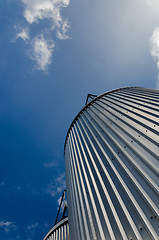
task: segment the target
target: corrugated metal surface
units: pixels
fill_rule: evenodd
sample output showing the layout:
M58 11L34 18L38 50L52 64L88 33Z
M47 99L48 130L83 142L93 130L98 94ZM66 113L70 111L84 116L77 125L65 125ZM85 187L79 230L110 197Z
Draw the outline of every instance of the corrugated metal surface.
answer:
M70 230L70 240L118 239L130 240L140 239L145 240L152 239L159 240L159 135L159 91L155 90L140 88L122 88L101 95L93 100L86 106L82 110L77 116L73 122L68 132L65 144L65 157L68 209Z
M68 217L66 218L55 225L47 234L43 240L69 240L69 230Z

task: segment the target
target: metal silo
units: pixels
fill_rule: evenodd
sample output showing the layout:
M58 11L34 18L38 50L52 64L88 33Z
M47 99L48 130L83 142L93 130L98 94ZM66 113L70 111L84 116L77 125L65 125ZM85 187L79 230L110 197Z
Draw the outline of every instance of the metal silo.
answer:
M58 210L54 226L53 227L46 235L43 240L69 240L69 226L67 214L67 207L66 194L66 190L64 190L62 195Z
M69 232L68 217L62 220L53 227L46 235L43 240L69 240Z
M135 87L128 87L107 92L95 98L84 107L76 117L69 128L65 143L65 157L66 177L67 195L70 237L71 240L106 240L120 239L139 240L159 239L159 155L159 91L155 90Z

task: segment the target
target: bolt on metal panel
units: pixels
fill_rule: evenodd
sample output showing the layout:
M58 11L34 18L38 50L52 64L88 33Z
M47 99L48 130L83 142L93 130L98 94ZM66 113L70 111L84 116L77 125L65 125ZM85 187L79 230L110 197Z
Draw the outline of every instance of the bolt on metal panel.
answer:
M103 94L97 97L87 104L76 117L71 125L66 138L65 145L65 157L66 179L70 236L70 240L88 240L123 239L140 240L159 239L159 91L155 90L135 87L129 87L111 91Z

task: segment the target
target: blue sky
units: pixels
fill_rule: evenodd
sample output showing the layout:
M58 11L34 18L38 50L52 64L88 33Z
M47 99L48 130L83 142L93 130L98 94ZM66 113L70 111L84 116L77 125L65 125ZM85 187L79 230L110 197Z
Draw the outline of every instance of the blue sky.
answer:
M74 117L84 105L88 93L99 94L115 88L129 86L139 86L151 88L159 88L159 5L158 0L84 0L80 1L74 0L0 0L0 7L0 133L0 159L1 163L0 174L0 239L25 240L42 239L54 223L58 206L58 200L62 194L65 184L63 147L67 131Z

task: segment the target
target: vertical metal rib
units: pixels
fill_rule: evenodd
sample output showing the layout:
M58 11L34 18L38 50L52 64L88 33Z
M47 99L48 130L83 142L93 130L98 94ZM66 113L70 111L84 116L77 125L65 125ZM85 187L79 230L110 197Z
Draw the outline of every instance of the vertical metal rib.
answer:
M159 239L159 91L155 90L140 88L124 88L103 94L96 98L83 109L78 115L72 124L68 132L65 145L66 180L68 195L68 209L70 225L70 239L84 240L87 239L129 239L133 240L138 239L155 240Z
M69 240L69 230L68 217L64 219L55 225L47 234L43 240Z

